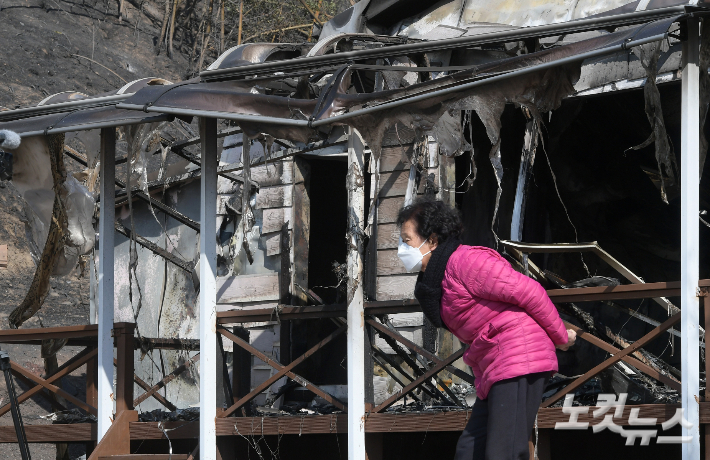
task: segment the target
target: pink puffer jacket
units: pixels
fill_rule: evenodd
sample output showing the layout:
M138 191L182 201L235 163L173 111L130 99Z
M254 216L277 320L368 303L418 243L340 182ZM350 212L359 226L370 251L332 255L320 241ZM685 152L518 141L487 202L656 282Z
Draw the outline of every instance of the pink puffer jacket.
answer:
M486 400L491 385L501 380L544 371L556 372L558 368L555 346L567 343L568 338L566 329L555 307L540 284L528 277L517 272L495 251L490 248L461 245L451 256L447 264L442 286L441 315L443 321L454 335L471 346L463 356L464 362L472 367L476 380L477 396Z

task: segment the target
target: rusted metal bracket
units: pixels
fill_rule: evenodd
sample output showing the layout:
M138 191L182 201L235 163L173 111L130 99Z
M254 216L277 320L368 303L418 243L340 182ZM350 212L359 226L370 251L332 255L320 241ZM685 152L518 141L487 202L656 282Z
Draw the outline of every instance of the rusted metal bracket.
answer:
M217 326L217 331L237 345L251 353L253 355L278 371L284 370L287 367L265 354L248 343L221 326ZM290 371L285 371L285 375L309 390L340 409L346 411L346 406L343 402L331 395L325 392L311 382L296 374ZM225 417L224 412L217 417Z

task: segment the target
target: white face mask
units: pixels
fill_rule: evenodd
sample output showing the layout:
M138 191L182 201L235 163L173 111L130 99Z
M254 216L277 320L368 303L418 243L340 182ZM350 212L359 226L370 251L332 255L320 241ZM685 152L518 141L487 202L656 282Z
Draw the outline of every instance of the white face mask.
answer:
M430 253L430 251L424 254L420 253L420 249L426 242L426 240L417 248L411 246L403 241L400 236L397 255L402 262L408 272L420 271L421 269L423 257Z

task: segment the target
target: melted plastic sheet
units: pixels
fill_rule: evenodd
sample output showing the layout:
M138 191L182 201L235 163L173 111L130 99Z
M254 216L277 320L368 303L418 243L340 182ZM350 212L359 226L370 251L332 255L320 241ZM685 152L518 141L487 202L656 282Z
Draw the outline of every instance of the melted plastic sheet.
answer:
M90 108L82 108L78 107L70 111L36 116L0 123L1 129L8 129L22 135L34 135L91 129L94 124L118 126L136 124L154 121L161 121L168 118L164 115L147 114L130 110L116 109L113 105L104 107ZM144 88L160 86L170 83L165 80L154 78L143 78L130 83L119 89L98 95L93 98L88 98L79 93L59 93L51 96L42 101L38 106L48 111L52 110L52 104L82 100L100 99L107 96L114 96L122 94L129 95Z

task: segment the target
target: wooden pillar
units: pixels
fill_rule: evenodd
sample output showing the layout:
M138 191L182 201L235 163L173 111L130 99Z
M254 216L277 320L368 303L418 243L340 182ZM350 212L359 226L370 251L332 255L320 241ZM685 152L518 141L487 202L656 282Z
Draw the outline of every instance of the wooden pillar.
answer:
M116 400L116 413L127 410L133 410L134 390L134 337L135 323L120 322L114 324L114 337L117 351Z
M704 313L705 331L710 330L710 288L701 288L701 291L704 309ZM705 424L703 427L705 454L705 459L710 460L710 424ZM705 366L706 383L707 382L707 378L710 374L710 361L706 353ZM706 385L704 397L705 397L704 401L706 402L710 401L710 388Z
M294 157L293 217L293 270L291 278L293 283L308 290L308 271L310 228L310 165L307 160L300 157ZM308 299L305 293L301 290L292 286L290 291L293 304L307 305Z
M366 433L366 460L384 460L384 433Z
M97 441L100 441L111 425L113 412L113 378L114 374L113 355L113 341L111 335L114 319L114 256L115 212L115 150L116 132L115 128L103 128L101 132L100 183L101 199L101 209L99 223L99 249L98 300L98 367L97 388L98 392L97 405Z
M86 403L94 407L97 407L98 396L97 381L98 375L97 370L98 370L96 357L88 361L86 365ZM96 443L94 441L86 443L86 458L89 458L95 447Z
M349 251L347 257L348 283L347 288L347 354L348 400L347 414L348 426L348 460L365 460L365 386L363 369L365 365L365 347L363 279L363 240L365 216L364 211L364 144L358 132L350 127L348 141L348 173L346 181L348 192L348 229Z
M200 445L199 450L201 460L217 460L215 420L216 416L216 389L214 383L217 377L216 360L217 347L216 338L216 264L217 260L216 245L217 165L217 119L200 118L201 153L201 180L200 184L201 196L200 223L200 317L199 331L200 345L200 416L199 427Z
M538 429L538 437L537 444L538 460L551 460L551 448L550 437L551 429L547 428L545 429Z
M284 305L291 305L291 287L292 283L291 270L291 244L290 240L291 236L288 221L281 226L281 260L279 278L279 302ZM285 365L291 362L291 320L282 320L280 326L280 362ZM247 358L249 354L247 351Z
M248 351L237 345L233 346L233 365L232 392L234 400L231 404L236 403L242 397L247 395L251 390L251 355ZM250 343L250 335L249 330L241 326L234 326L233 331L234 335L242 339L247 343Z
M682 428L682 436L692 436L691 442L682 444L682 460L700 460L699 401L699 305L698 291L699 275L699 160L699 138L700 134L699 119L699 17L692 17L687 20L687 40L683 43L682 98L681 143L681 284L681 328L683 335L681 342L681 380L682 384L681 401L685 419L692 424L691 428Z

